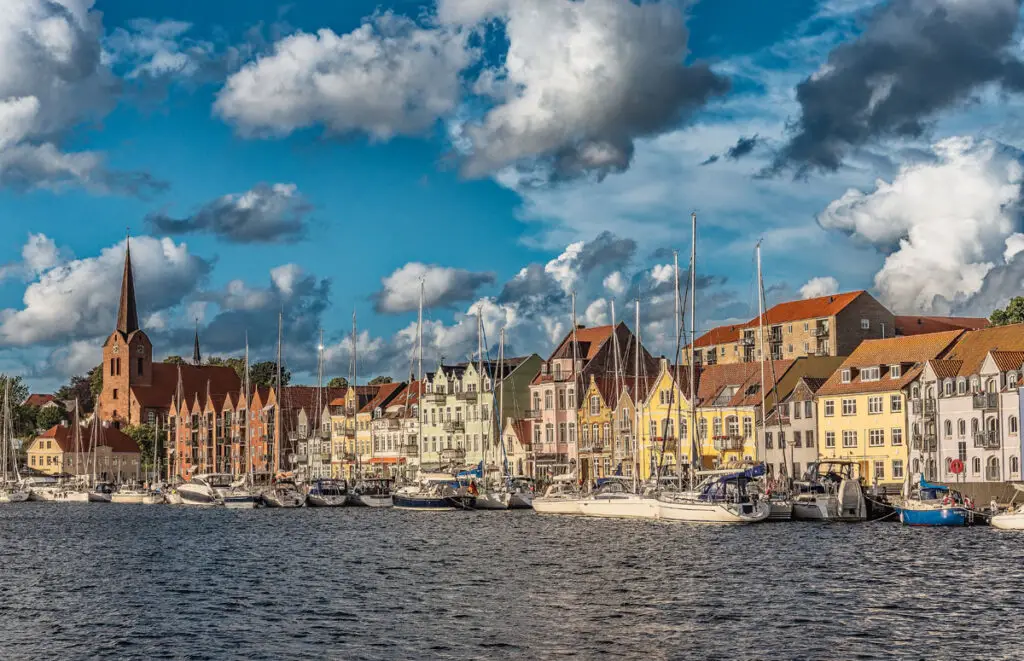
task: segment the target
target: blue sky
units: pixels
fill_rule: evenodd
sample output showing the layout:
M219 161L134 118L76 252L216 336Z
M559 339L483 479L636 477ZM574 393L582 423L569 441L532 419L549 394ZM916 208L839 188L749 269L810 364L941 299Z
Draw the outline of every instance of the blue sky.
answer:
M415 304L421 276L427 291L426 360L465 359L476 350L476 313L483 316L489 351L504 326L513 351L546 353L569 325L571 291L582 323L604 323L640 297L645 339L660 353L672 348L671 251L688 267L690 211L699 215L697 323L701 330L755 313L753 248L762 238L769 302L866 287L897 312L985 314L1020 288L1020 123L1021 53L1018 0L800 0L661 0L478 0L235 2L16 0L0 27L0 370L22 373L38 389L49 389L98 362L100 339L111 327L124 235L131 231L145 325L160 354L187 353L196 322L209 354L238 354L247 331L257 357L271 357L278 310L284 310L289 365L305 379L314 364L317 331L324 328L330 372L348 371L352 310L360 317L360 374L406 374L415 333Z

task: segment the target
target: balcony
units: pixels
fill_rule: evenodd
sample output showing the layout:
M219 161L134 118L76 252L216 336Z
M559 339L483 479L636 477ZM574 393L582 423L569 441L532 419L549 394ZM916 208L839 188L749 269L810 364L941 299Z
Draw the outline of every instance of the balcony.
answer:
M743 449L743 444L744 440L742 436L735 435L733 436L718 436L713 439L714 448L719 451L739 451Z
M524 412L524 419L540 419L542 416L542 409L526 409Z
M423 395L423 399L425 404L444 404L447 397L446 393L440 392L428 392Z
M395 430L400 429L402 425L402 420L395 418L387 419L386 418L384 426L387 429Z
M827 338L830 332L827 325L818 325L811 329L810 333L812 337L823 338Z
M974 448L993 450L1000 448L1000 439L997 430L987 430L974 433Z
M935 452L937 449L937 439L934 433L927 433L923 434L919 433L915 433L911 441L911 448L914 450L924 452Z
M446 433L461 433L465 431L464 422L460 420L454 420L445 422L443 427Z
M419 456L419 449L416 443L410 443L409 444L401 445L399 449L402 456L409 457L414 457Z
M755 339L753 335L744 335L740 340L741 346L755 346Z
M978 393L973 396L973 408L976 410L992 410L997 408L998 404L998 393Z
M828 345L824 344L825 345L818 345L815 349L814 353L818 356L827 356L831 355Z
M456 394L456 399L469 402L476 402L478 397L478 393L474 391L464 391Z

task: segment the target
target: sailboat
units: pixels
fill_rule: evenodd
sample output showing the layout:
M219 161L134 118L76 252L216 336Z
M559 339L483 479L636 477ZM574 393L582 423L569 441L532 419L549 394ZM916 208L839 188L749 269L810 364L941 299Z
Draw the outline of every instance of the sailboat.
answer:
M914 526L965 526L974 524L974 510L971 502L960 493L946 486L929 483L921 476L915 491L910 498L905 499L894 507L903 525Z
M29 495L29 490L21 486L17 463L17 455L13 446L13 423L11 415L9 379L6 379L2 414L2 428L0 428L0 442L2 446L0 450L0 461L2 461L2 473L0 473L0 503L11 503L28 501Z
M305 504L305 495L301 493L293 478L289 475L278 473L280 469L280 451L282 436L282 418L281 411L283 407L284 391L282 380L283 340L283 313L279 313L276 371L277 403L278 410L275 416L275 442L273 456L273 472L277 473L273 476L271 486L262 492L262 498L264 505L269 508L299 508Z
M220 494L226 508L231 509L254 509L260 501L259 493L255 489L251 448L250 412L249 408L250 398L249 353L248 338L246 334L242 391L239 398L239 403L244 407L245 413L244 419L245 429L245 471L233 481L227 489L222 490Z
M794 483L794 496L792 506L792 519L797 520L862 521L867 518L867 504L860 481L856 476L857 463L851 461L835 460L821 460L810 465L805 475L806 479Z
M348 485L346 481L318 477L309 489L306 495L306 505L310 507L340 507L348 504L349 494ZM322 426L321 418L324 406L322 394L323 384L324 356L323 332L321 329L318 347L318 370L317 395L310 428L317 433ZM306 459L308 468L314 461L319 463L322 459L318 456L314 458L310 450L311 444L307 441Z
M639 386L641 341L640 316L640 301L636 300L634 378L634 430L632 441L633 473L631 490L623 480L609 480L589 496L580 500L579 505L580 512L585 516L616 518L653 519L658 517L659 502L656 498L641 492L639 481L639 465L637 460L639 456L640 408ZM573 323L575 329L575 303L573 309Z
M87 493L88 502L99 503L108 503L112 502L112 486L105 482L99 482L97 478L97 469L100 427L100 423L98 411L94 413L90 444L90 455L92 471L88 494Z

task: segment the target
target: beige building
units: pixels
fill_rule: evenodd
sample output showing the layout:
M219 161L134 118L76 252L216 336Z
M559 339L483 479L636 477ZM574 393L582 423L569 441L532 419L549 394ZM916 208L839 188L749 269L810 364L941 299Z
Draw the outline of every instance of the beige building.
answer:
M76 441L73 427L62 424L53 427L31 441L26 450L27 459L29 468L50 475L93 475L93 461L88 451L91 440L91 428L82 426L80 435ZM103 425L97 429L95 471L98 479L119 481L141 478L141 452L133 439L114 427Z

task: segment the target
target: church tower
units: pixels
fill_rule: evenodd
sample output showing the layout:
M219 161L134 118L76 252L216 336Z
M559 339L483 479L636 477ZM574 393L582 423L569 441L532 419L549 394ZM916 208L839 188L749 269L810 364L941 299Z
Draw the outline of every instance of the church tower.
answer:
M138 315L129 239L127 243L116 328L107 339L103 347L103 387L99 400L99 414L103 420L119 423L139 424L141 415L138 403L134 398L131 391L133 387L148 387L152 385L153 376L152 361L152 344L140 327Z

